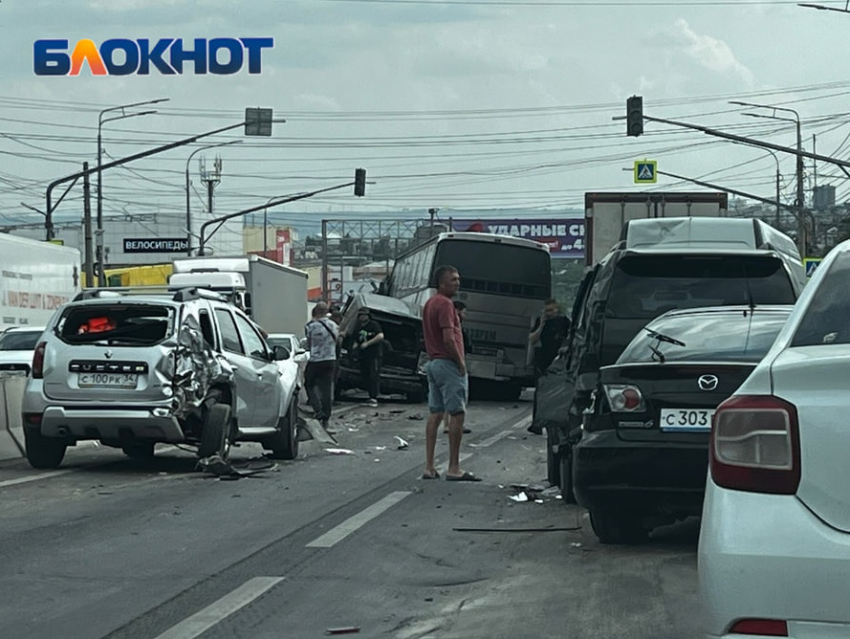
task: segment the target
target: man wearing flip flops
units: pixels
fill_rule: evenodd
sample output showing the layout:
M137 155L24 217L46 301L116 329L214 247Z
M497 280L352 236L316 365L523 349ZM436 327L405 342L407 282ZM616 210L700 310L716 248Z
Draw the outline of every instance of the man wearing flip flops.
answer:
M429 361L426 368L429 387L429 416L426 427L426 464L422 479L438 479L439 475L435 467L434 458L438 430L445 413L449 414L449 463L446 475L446 481L478 482L480 478L460 468L459 453L463 434L468 387L462 331L458 314L452 299L460 288L460 276L457 269L451 266L441 266L434 272L439 291L427 301L422 310L423 336Z

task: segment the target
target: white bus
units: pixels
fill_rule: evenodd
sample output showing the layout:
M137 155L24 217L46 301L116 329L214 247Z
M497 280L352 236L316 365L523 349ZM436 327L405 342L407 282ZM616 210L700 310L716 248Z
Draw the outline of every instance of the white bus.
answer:
M534 320L540 316L543 302L551 296L551 260L547 246L538 242L507 236L470 232L450 232L437 235L398 257L383 289L387 295L407 301L420 310L427 300L436 293L435 270L442 265L450 265L458 269L461 279L461 287L457 298L467 305L465 326L473 343L473 353L467 357L468 371L472 383L484 382L503 399L518 397L523 387L534 385L534 373L528 339Z

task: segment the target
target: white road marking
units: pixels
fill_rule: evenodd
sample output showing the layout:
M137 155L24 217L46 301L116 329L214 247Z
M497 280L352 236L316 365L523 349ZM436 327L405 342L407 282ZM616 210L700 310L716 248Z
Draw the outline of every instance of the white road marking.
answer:
M471 444L472 447L479 448L485 448L490 446L502 439L511 435L514 431L526 428L532 422L532 417L529 416L518 422L508 430L503 431L480 442L475 444Z
M158 636L154 639L194 639L226 618L253 601L262 595L284 579L283 577L255 577L197 613L189 617Z
M333 546L408 496L411 491L397 491L390 494L327 532L306 545L307 547L328 548Z
M51 471L35 475L31 475L13 479L7 480L0 482L0 488L1 488L37 481L70 473L75 471L77 469L69 469L63 470Z

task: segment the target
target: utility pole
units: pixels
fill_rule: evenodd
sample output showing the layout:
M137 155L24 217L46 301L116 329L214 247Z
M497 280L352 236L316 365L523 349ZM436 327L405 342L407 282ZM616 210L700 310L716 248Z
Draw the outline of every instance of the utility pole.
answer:
M221 179L222 160L218 155L213 162L213 170L208 172L205 168L205 163L204 159L200 159L200 167L201 181L205 183L207 188L208 206L208 214L212 220L214 205L214 188L220 183Z
M86 279L86 287L94 286L93 251L92 242L92 217L90 195L90 175L88 162L83 162L84 180L83 186L84 194L84 271Z

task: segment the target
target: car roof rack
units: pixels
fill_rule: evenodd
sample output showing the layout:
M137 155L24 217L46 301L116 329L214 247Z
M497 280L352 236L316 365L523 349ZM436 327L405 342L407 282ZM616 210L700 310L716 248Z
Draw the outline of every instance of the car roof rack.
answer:
M98 288L89 288L81 290L73 299L74 302L92 299L113 298L123 297L124 295L121 291Z

